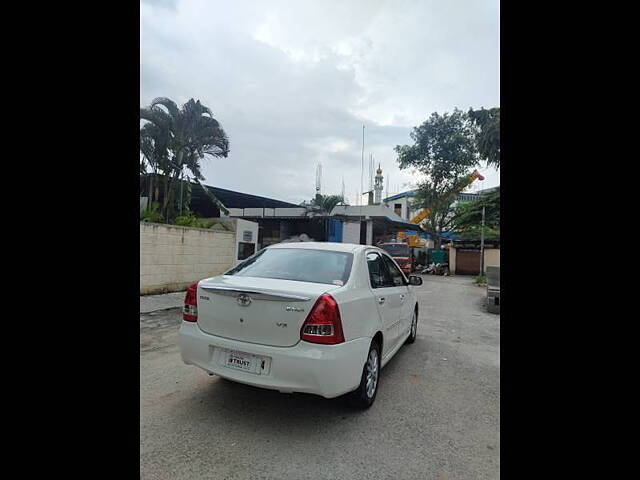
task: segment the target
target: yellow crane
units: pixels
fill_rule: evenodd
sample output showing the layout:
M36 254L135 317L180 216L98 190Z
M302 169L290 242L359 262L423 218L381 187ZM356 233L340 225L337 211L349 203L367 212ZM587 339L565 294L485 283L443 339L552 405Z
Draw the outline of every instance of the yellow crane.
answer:
M477 179L484 180L484 177L476 169L471 173L466 178L451 194L454 197L464 189L474 182ZM431 214L432 210L431 208L424 208L413 217L410 220L411 223L418 224L421 222ZM409 246L419 246L419 235L411 235L407 237ZM399 232L398 237L401 238L404 236L404 232Z

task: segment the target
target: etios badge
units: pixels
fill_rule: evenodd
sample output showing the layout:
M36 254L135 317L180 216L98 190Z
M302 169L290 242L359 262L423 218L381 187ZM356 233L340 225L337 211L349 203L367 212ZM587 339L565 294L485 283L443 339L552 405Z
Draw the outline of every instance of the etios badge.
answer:
M237 302L240 306L247 306L252 302L251 297L245 294L239 294L236 300Z

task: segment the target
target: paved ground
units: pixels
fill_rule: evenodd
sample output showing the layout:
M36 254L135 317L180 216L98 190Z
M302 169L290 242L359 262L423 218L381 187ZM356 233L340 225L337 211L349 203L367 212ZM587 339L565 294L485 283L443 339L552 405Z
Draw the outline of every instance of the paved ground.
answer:
M182 364L177 344L177 327L181 317L178 309L141 315L141 426L140 466L142 479L432 479L498 479L500 471L500 377L500 316L485 313L482 304L485 290L474 285L470 277L426 277L423 286L418 288L421 314L417 341L412 345L403 347L382 371L380 388L375 404L365 412L352 410L340 399L329 400L305 394L284 394L237 384L209 375L195 367Z
M149 313L155 311L178 307L182 307L185 296L185 292L175 292L171 293L158 295L152 295L140 296L140 314Z

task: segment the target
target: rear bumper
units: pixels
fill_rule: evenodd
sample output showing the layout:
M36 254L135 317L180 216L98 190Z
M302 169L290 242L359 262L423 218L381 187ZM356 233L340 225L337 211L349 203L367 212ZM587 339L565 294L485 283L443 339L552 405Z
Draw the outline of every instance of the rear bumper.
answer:
M242 383L289 393L294 392L312 393L328 398L333 398L355 390L361 381L362 369L367 357L371 339L366 337L350 341L337 345L319 345L301 341L290 347L274 347L232 340L208 334L202 331L196 323L183 322L179 331L181 355L184 363L197 366L208 372ZM217 363L217 349L227 349L271 358L270 367L268 374L257 374L232 369Z

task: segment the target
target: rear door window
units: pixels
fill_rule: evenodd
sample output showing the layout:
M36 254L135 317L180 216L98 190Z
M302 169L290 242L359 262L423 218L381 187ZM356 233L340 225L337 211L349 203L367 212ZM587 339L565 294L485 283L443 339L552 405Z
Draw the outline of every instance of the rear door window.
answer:
M393 281L386 265L380 255L375 252L368 252L366 255L368 269L371 286L373 288L381 288L393 286Z
M400 286L405 285L405 278L403 274L394 261L390 258L385 255L382 255L384 261L388 269L392 282L394 286Z

